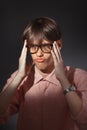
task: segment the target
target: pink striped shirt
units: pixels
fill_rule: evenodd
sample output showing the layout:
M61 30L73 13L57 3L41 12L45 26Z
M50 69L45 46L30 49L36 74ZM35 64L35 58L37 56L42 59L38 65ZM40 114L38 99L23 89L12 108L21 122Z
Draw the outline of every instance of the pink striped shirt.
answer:
M71 115L66 99L63 93L62 87L60 83L56 78L55 74L55 70L54 70L45 78L42 77L39 73L36 67L34 68L36 69L32 69L30 74L28 75L27 75L18 88L16 93L13 98L11 103L8 108L6 114L0 117L1 122L6 122L9 116L18 112L19 113L17 126L17 130L87 130L87 72L83 70L77 68L77 69L69 67L66 67L66 73L69 80L69 81L77 87L77 90L81 97L83 101L83 107L81 111L78 116L74 119ZM13 79L16 72L10 77L10 78L7 82L7 84Z

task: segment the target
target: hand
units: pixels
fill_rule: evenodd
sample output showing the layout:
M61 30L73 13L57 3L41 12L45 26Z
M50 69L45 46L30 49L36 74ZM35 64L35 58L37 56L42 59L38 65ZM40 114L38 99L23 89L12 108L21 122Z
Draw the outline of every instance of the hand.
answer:
M21 54L19 60L19 65L18 72L20 76L24 77L26 74L26 61L27 53L27 49L26 44L27 46L27 41L25 39L24 43L23 48L21 52Z
M53 57L55 68L56 77L60 80L64 79L62 78L65 77L65 73L63 61L60 51L60 48L59 48L57 43L55 42L54 41L53 46L52 55Z

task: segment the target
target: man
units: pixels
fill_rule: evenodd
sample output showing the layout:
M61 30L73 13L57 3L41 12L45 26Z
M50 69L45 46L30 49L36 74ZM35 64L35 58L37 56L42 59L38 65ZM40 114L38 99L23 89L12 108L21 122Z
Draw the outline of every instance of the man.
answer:
M87 128L87 72L81 69L75 68L73 68L69 66L64 66L63 60L61 55L62 41L60 28L58 24L52 19L47 17L40 17L42 18L37 18L31 21L27 27L25 29L23 33L23 40L24 44L19 61L19 65L18 70L14 73L12 75L7 82L2 91L0 97L0 106L1 122L4 123L10 115L14 114L18 112L19 112L17 128L17 130L86 130ZM26 63L27 51L29 51L31 55L32 60L30 64L31 66L27 67Z

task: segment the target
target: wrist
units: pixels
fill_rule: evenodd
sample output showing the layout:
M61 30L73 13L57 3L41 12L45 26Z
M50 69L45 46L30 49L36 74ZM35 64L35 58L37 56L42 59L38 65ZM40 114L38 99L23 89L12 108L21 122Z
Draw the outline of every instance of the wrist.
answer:
M71 86L71 84L67 78L68 77L63 77L60 81L61 85L64 91L64 89L67 89L67 86Z
M76 87L72 85L71 84L68 88L64 89L63 94L64 92L64 96L65 95L70 92L75 91L76 91Z
M26 76L21 73L19 71L16 76L17 77L20 79L22 79Z

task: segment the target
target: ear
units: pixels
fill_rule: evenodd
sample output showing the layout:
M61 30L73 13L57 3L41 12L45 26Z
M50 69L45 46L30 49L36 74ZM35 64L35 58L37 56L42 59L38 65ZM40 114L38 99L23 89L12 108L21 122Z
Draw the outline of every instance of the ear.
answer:
M62 40L62 39L58 40L57 41L58 46L60 49L61 51L63 41Z

